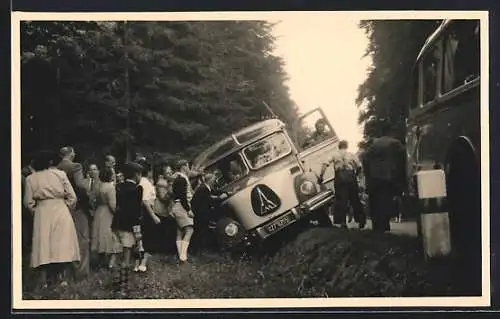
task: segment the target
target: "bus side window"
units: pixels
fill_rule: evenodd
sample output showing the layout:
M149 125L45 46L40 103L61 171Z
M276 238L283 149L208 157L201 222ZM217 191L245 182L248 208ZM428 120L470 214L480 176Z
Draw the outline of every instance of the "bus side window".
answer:
M416 67L412 75L411 82L411 88L410 105L410 109L412 110L419 107L420 106L419 81L419 72L418 66Z
M445 44L445 48L443 74L443 93L448 92L469 82L479 76L480 66L480 49L479 24L479 20L458 20L453 22L448 31L444 36Z
M427 54L424 58L422 62L423 70L423 105L434 100L436 96L439 70L439 66L441 59L441 42L438 42Z

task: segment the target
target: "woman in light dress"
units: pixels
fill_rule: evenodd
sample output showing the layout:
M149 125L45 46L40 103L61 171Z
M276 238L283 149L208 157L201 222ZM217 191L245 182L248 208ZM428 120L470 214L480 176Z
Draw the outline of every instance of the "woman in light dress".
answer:
M41 278L44 288L49 283L55 283L60 275L60 285L67 285L66 276L70 263L80 260L79 244L75 227L70 211L76 203L76 196L65 172L54 167L60 162L56 153L45 151L38 154L33 163L34 172L26 178L24 205L33 215L34 219L33 225L31 267L41 270Z
M92 225L92 230L91 251L100 255L101 261L105 261L110 269L115 266L117 253L118 254L122 252L122 248L119 240L111 229L111 225L116 208L116 189L113 183L113 171L109 168L105 168L100 175L101 184L96 197L97 206Z

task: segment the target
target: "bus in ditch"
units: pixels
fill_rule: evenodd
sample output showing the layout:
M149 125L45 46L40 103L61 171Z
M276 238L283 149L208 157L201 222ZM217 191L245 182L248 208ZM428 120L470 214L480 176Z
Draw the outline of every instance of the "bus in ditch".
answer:
M413 70L410 104L407 116L407 131L406 142L408 161L409 196L415 198L419 193L416 176L431 170L443 172L444 201L427 201L435 206L432 211L447 211L450 249L451 257L458 257L456 267L462 267L460 274L468 274L461 279L468 293L481 292L481 163L480 159L481 147L489 147L481 144L480 101L480 20L444 20L428 38L417 57ZM431 212L421 204L419 213L423 214ZM422 237L422 225L418 230Z
M216 178L214 192L229 194L216 209L217 216L214 222L214 233L222 249L254 246L277 233L288 229L290 225L313 216L327 214L334 200L334 191L332 186L333 176L332 172L326 172L321 180L317 178L321 172L321 165L338 147L338 137L321 109L317 108L300 117L298 123L289 127L282 121L276 118L264 120L237 131L209 147L195 158L192 165L193 169L214 174ZM317 132L318 126L323 131Z

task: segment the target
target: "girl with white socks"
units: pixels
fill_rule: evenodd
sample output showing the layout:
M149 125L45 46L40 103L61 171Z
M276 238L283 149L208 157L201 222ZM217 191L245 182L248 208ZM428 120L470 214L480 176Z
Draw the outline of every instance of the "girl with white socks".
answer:
M177 225L176 245L180 262L186 262L189 245L193 231L194 220L193 219L194 216L191 210L190 203L193 192L188 176L190 170L188 162L185 160L179 160L174 167L175 172L172 187L172 197L173 203L171 213L176 221Z

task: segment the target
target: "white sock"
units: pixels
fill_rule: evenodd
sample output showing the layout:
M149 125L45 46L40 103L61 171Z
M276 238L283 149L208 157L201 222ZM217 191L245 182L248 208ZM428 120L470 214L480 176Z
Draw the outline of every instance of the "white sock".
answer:
M144 253L144 256L142 260L141 261L140 265L142 266L146 266L147 264L148 257L151 255L148 253Z
M181 258L182 251L181 249L181 245L182 241L181 240L177 240L176 243L176 245L178 253L179 258Z
M181 244L181 253L180 258L182 261L186 261L187 259L187 253L189 245L189 241L182 241Z

